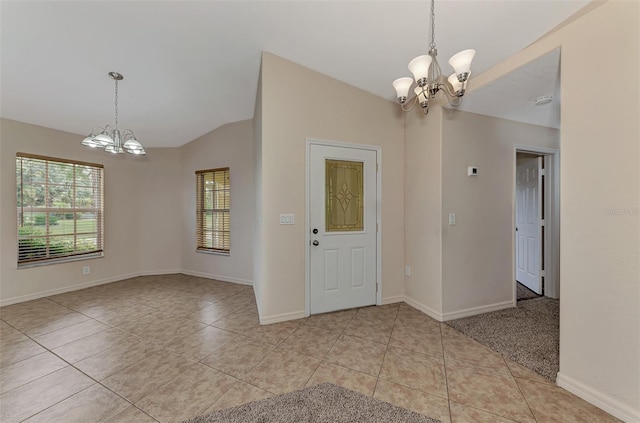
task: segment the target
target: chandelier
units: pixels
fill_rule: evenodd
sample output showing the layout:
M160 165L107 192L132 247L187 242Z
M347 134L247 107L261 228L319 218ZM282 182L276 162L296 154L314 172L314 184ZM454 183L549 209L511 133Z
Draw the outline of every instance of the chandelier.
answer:
M123 75L117 72L109 72L108 74L115 82L115 126L106 125L104 128L94 128L91 133L82 141L82 145L93 148L102 148L107 152L115 154L121 154L126 152L135 155L145 155L146 153L143 147L136 138L132 130L126 129L122 134L118 128L118 82L124 79Z
M397 99L403 111L407 112L412 111L416 104L420 105L426 115L429 109L429 99L434 98L439 91L443 91L447 96L450 104L456 106L460 103L460 99L465 93L467 82L471 73L470 66L476 51L472 49L461 51L450 58L449 63L455 71L452 75L445 79L437 60L437 52L435 40L435 15L434 0L431 0L431 40L428 55L420 55L409 62L408 67L413 74L415 78L405 77L397 79L392 83L397 93ZM417 85L414 89L415 97L411 104L407 106L408 93L415 79Z

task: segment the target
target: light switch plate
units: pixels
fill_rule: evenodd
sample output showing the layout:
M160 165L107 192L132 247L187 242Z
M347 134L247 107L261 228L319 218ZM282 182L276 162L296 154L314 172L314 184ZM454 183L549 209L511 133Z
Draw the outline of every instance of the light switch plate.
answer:
M451 226L455 225L456 221L456 218L455 213L449 213L449 225Z
M283 225L293 225L295 222L294 214L280 214L280 224Z

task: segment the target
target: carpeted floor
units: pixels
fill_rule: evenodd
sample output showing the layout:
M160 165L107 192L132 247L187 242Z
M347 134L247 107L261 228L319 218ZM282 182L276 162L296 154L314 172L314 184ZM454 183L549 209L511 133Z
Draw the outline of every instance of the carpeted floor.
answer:
M517 301L532 299L541 297L542 296L538 294L522 284L518 282L516 282L517 286Z
M517 307L450 321L447 324L477 341L550 380L555 381L559 366L559 301L545 297L518 302Z
M333 423L362 422L385 423L401 422L416 423L441 423L441 422L419 414L329 383L325 383L289 393L196 417L183 423L214 423L218 422L235 423L301 423Z

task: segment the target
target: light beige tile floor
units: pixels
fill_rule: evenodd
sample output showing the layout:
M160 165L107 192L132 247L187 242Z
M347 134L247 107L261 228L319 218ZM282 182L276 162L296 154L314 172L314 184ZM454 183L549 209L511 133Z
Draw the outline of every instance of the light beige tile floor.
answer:
M616 422L614 418L537 375L403 303L335 312L261 327L251 287L177 274L140 277L0 308L0 422L27 422L178 422L198 414L237 405L324 382L331 382L446 422Z

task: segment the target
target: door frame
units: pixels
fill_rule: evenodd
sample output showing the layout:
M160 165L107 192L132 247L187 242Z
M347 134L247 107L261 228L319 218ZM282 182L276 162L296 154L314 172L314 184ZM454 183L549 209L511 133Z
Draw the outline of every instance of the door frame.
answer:
M376 222L377 226L376 239L376 305L382 305L382 281L381 274L382 270L381 259L381 246L382 224L381 220L382 202L382 150L380 146L335 141L310 138L306 138L305 171L305 317L310 316L310 277L311 232L310 219L310 174L311 146L315 145L354 149L376 151L376 163L377 167L376 178Z
M516 237L515 228L517 224L516 215L516 182L517 174L516 163L517 153L528 153L543 156L545 173L544 208L545 223L544 252L542 258L545 264L544 275L544 295L551 298L559 299L560 293L560 149L515 144L513 149L512 202L512 259L513 301L514 307L517 303L516 260Z

